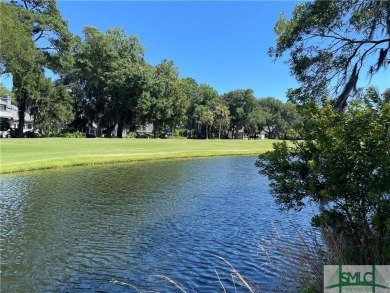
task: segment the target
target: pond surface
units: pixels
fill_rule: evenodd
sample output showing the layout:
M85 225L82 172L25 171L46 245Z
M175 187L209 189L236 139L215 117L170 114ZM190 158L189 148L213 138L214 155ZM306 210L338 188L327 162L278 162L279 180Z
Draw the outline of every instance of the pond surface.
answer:
M226 289L237 287L240 291L240 282L232 280L229 266L217 256L227 260L247 279L267 293L278 281L278 272L271 266L264 266L266 258L259 248L258 241L275 239L274 222L286 224L292 219L299 221L301 225L308 226L310 214L280 212L269 194L268 180L258 175L254 164L257 157L226 157L220 158L144 162L88 168L75 168L4 176L1 180L1 216L2 220L1 237L2 245L1 292L135 292L140 291L181 292L161 276L170 278L188 292L216 292L222 288L221 281ZM294 230L286 230L294 238Z

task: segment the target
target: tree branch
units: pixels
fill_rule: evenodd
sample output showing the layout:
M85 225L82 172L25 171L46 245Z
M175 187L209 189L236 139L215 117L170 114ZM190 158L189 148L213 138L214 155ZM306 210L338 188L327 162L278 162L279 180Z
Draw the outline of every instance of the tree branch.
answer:
M33 40L34 43L39 40L42 36L44 32L44 30L42 30L39 35L35 40Z

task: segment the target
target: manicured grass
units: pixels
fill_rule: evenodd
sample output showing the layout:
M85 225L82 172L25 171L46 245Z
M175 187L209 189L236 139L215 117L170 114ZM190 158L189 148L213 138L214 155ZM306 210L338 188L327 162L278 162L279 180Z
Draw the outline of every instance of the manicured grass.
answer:
M63 167L67 166L86 165L131 161L197 157L241 155L256 155L272 149L272 144L276 140L197 140L175 139L108 139L96 138L92 139L52 138L44 138L40 139L0 139L1 152L0 165L0 173L8 173L32 170Z

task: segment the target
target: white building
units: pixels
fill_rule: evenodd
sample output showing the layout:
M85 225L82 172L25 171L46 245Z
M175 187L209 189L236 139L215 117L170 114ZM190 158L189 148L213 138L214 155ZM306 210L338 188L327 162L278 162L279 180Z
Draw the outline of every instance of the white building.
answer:
M15 106L11 104L11 97L7 95L5 95L0 102L0 118L3 122L4 119L10 123L10 128L15 130L18 126L19 120L18 111L18 107ZM33 129L33 117L29 112L25 112L25 121L23 129L23 132L30 131L34 130ZM4 131L0 131L0 137L3 137L3 132L6 132Z

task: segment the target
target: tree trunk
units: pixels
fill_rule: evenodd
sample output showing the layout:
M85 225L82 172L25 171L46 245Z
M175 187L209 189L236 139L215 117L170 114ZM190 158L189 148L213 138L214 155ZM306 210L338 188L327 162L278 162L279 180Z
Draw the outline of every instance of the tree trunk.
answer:
M157 138L157 127L156 123L153 123L153 132L154 138Z
M174 138L175 132L175 128L176 128L174 124L171 129L172 134L172 138Z
M114 124L109 124L106 129L106 137L108 134L110 138L111 136L111 134L115 128L116 124L117 123L112 123Z
M206 123L206 141L208 138L208 126Z
M219 130L218 139L220 139L221 135L221 121L219 124Z
M20 98L20 101L18 109L18 114L19 118L18 125L18 135L16 135L20 138L23 138L24 136L23 130L25 122L25 112L27 107L26 106L27 97L24 94L21 100Z
M125 113L122 113L119 118L117 132L117 138L123 138L123 129L124 125Z
M129 130L132 132L136 132L137 130L137 126L135 121L137 113L133 110L132 110L127 114L130 118L129 121L131 121L130 124Z
M238 139L239 133L239 128L237 128L235 132L235 139Z
M96 135L97 137L101 137L101 123L100 119L101 121L100 117L97 123Z
M117 138L123 138L123 128L124 122L123 124L123 119L119 119L121 120L118 123L117 134Z

